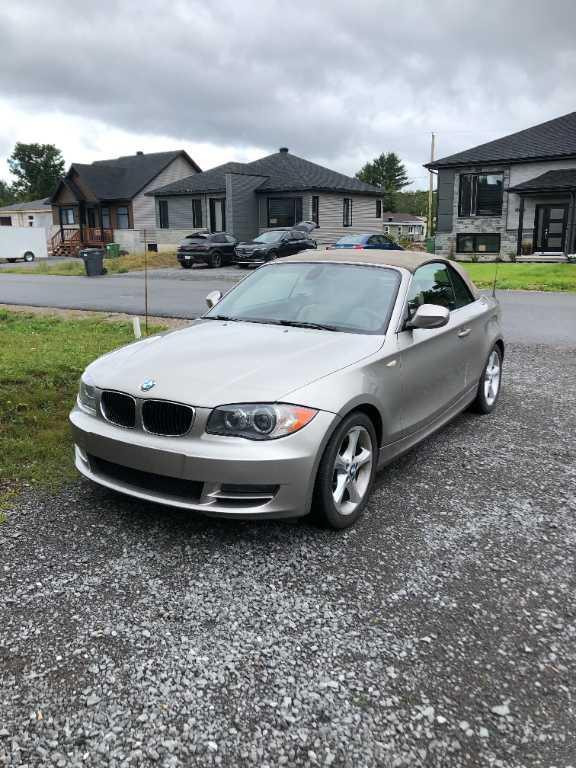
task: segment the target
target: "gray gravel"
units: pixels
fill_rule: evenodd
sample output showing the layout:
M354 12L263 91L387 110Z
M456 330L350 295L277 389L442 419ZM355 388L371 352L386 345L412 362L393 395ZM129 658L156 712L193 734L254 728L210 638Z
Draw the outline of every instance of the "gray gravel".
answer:
M354 529L340 534L319 530L306 521L294 523L216 521L126 499L80 482L56 497L29 496L10 512L8 524L0 527L0 760L11 766L443 766L576 767L576 579L574 514L576 510L576 357L571 350L514 347L506 360L506 386L498 413L488 417L464 416L383 472L366 514Z

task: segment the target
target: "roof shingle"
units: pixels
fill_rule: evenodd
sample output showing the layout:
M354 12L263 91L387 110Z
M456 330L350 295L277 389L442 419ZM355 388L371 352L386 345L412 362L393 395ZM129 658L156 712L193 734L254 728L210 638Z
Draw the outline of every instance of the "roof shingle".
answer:
M560 169L548 171L536 177L509 188L509 191L518 192L536 190L572 190L576 189L576 168L570 169Z
M425 167L434 169L446 167L499 162L561 158L576 156L576 111L563 116L501 138L429 163Z
M380 196L384 193L380 188L313 163L288 152L282 151L249 163L228 163L154 190L148 194L167 196L221 191L225 191L225 173L234 173L265 177L257 191L276 192L318 191L353 193Z

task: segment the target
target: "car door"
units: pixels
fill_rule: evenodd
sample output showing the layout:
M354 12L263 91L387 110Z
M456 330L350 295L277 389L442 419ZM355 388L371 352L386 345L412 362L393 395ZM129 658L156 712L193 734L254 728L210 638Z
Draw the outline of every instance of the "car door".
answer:
M232 260L234 256L235 252L235 247L237 243L237 239L232 236L228 234L224 235L226 243L223 247L223 252L226 256L227 260Z
M412 277L406 299L406 319L413 315L420 304L436 304L450 309L450 317L447 325L433 329L410 329L403 326L396 335L401 361L403 385L403 424L407 435L425 428L464 396L466 389L466 373L469 349L466 342L469 334L462 335L461 331L466 327L466 318L459 316L451 277L448 266L441 262L431 262L417 269Z

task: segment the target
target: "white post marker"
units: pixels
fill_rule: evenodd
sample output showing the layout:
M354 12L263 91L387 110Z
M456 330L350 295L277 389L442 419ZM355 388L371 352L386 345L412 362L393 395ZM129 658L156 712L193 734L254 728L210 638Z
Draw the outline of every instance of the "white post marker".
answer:
M133 320L133 327L134 335L136 339L140 339L142 336L141 330L140 321L139 317L134 317Z

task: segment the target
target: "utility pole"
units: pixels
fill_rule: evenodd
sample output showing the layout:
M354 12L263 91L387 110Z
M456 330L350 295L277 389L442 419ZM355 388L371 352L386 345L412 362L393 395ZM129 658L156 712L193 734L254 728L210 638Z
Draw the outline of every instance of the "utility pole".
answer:
M432 235L433 211L433 173L430 168L429 173L428 209L427 226L427 236L429 239ZM435 133L431 132L431 141L430 162L434 162L435 150Z

